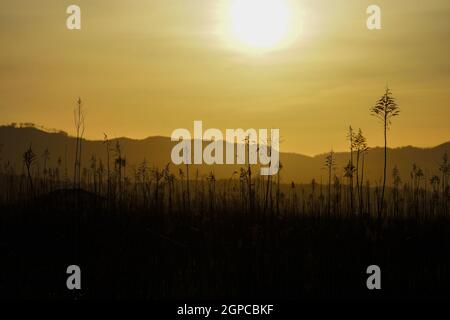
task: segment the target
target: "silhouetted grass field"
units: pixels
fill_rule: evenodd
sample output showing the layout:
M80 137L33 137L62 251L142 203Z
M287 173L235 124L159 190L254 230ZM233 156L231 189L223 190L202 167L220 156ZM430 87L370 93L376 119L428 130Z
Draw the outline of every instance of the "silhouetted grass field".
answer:
M74 299L103 298L267 298L290 299L302 298L429 297L448 297L450 286L450 221L448 215L448 187L429 190L423 181L387 188L383 212L378 212L379 188L366 186L352 194L349 185L336 180L330 187L313 183L304 185L282 184L274 177L252 177L245 168L232 179L215 181L214 175L187 180L185 169L176 176L167 170L148 169L133 181L119 175L118 169L103 181L82 179L75 189L68 181L47 176L33 177L33 185L26 175L1 175L2 189L0 248L2 252L0 291L3 298L67 298ZM72 264L80 265L82 272L82 290L69 291L66 287L66 267ZM366 286L366 268L373 264L379 265L382 272L382 291L369 291Z

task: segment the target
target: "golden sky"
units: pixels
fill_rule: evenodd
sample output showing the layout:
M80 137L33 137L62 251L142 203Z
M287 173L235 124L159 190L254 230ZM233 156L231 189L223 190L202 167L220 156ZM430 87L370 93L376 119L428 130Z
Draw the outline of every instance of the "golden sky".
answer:
M86 137L100 139L104 134L142 138L153 135L170 135L175 128L192 128L194 120L203 120L204 128L279 128L282 139L281 150L310 154L346 148L345 135L349 125L362 128L371 146L383 144L381 127L368 111L389 84L402 110L400 117L395 119L390 137L390 146L414 145L432 146L449 140L450 64L450 0L350 0L342 1L297 0L298 37L287 46L262 53L249 52L230 44L230 36L221 28L227 21L227 0L70 0L49 0L31 1L15 0L0 2L0 123L31 122L73 133L73 110L77 96L84 98L86 111ZM366 7L376 3L382 8L382 30L370 31L366 28ZM82 30L69 31L66 27L66 7L74 3L81 7Z

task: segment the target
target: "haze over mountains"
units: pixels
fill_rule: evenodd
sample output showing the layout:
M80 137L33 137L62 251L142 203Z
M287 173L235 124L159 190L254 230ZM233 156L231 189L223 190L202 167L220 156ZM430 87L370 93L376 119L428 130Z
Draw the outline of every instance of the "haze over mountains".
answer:
M36 166L43 166L42 154L47 147L51 155L47 166L57 166L58 157L62 159L62 169L67 164L68 175L72 177L75 148L75 138L67 135L63 132L49 132L33 127L0 126L0 163L2 167L8 161L14 166L17 173L22 171L22 153L31 145L38 158ZM148 166L162 168L171 162L171 149L176 144L167 137L155 136L140 140L136 140L125 138L111 139L111 146L113 150L118 140L122 151L122 155L126 157L127 165L127 175L133 176L133 170L145 159ZM432 148L419 148L411 146L389 149L388 158L389 163L388 167L389 183L392 169L396 164L399 169L402 181L409 181L411 168L414 163L422 169L426 177L439 173L438 167L444 153L450 151L450 140L440 145ZM281 176L281 182L310 183L313 178L318 182L327 183L327 173L324 166L327 149L324 153L313 157L292 153L280 153L280 160L282 165ZM365 158L364 180L368 179L373 182L381 180L383 165L383 148L375 147L368 152ZM209 174L212 170L218 179L229 179L235 171L239 172L241 165L190 165L191 178L195 176L197 168L200 176ZM106 147L103 141L97 141L83 140L82 167L90 168L90 160L93 155L98 159L102 160L106 169ZM344 167L349 159L349 152L336 152L336 175L342 176ZM112 167L115 157L115 152L112 150L110 161ZM171 163L174 172L178 172L178 168Z

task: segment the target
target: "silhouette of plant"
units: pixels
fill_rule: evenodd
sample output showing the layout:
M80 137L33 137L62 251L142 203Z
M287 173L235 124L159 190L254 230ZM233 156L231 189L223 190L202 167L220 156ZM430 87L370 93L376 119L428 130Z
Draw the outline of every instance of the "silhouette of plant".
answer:
M325 161L325 166L327 170L328 176L328 203L327 207L328 215L330 215L331 211L331 181L332 171L335 167L336 163L334 152L332 149L329 154L326 156Z
M442 157L442 160L439 166L439 171L440 171L442 175L442 179L441 183L442 187L442 192L443 206L444 210L447 210L447 206L450 190L449 183L450 167L450 163L449 161L447 152L446 151Z
M349 143L350 157L348 165L345 169L345 172L346 176L349 180L349 189L350 209L350 213L353 214L353 206L354 208L353 202L354 198L353 193L353 177L354 167L355 169L353 162L353 152L355 145L355 140L356 136L351 126L349 126L349 130L347 136Z
M356 151L356 178L357 194L359 205L359 209L361 213L363 206L363 188L364 166L364 158L365 154L369 149L366 138L364 136L361 129L359 129L358 134L356 134L353 140L354 148ZM359 172L361 171L361 179ZM361 164L361 170L360 169L360 162ZM360 161L361 159L362 157L362 161Z
M82 142L84 134L85 128L85 114L82 108L82 103L81 98L77 98L77 105L74 111L74 122L76 130L76 147L74 167L74 179L73 183L75 188L80 188L81 178L81 170Z
M23 153L23 161L25 165L26 166L28 179L31 191L31 194L34 195L34 191L33 180L31 174L31 168L32 166L35 162L37 157L33 150L32 149L31 144L28 149Z
M387 87L383 95L371 109L371 114L379 120L380 120L383 126L384 138L384 161L383 178L383 182L381 194L381 198L378 207L378 217L380 221L383 208L385 190L386 182L387 158L387 132L391 125L392 118L399 116L400 110L389 88Z

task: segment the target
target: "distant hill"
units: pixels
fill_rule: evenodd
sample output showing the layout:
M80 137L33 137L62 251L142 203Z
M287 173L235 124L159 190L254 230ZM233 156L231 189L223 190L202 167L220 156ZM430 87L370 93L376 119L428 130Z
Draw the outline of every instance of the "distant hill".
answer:
M49 132L33 127L26 127L0 126L0 145L2 145L0 156L0 162L2 166L8 161L13 165L19 174L22 169L22 154L30 144L35 152L39 157L38 165L42 166L43 161L41 156L47 147L50 154L49 166L56 166L58 157L62 159L62 169L66 165L71 178L73 169L75 145L75 138L70 136L63 132ZM171 162L170 155L174 143L167 137L149 137L142 140L136 140L125 138L111 139L111 146L114 147L117 140L127 160L127 174L132 176L132 169L146 159L148 165L162 168ZM408 181L413 162L424 170L426 177L439 173L438 166L443 154L450 151L450 141L432 148L419 148L411 146L389 149L388 158L389 163L388 170L390 180L392 168L397 164L403 181ZM326 153L312 157L294 153L280 153L280 160L283 166L281 173L282 182L309 183L314 177L320 184L321 176L325 184L327 175L324 166ZM383 149L378 146L369 151L365 158L365 180L380 181L383 167ZM240 165L216 165L212 166L202 165L192 165L190 170L192 178L198 169L200 177L214 171L217 179L226 179L231 177L234 171L239 171ZM82 166L89 167L90 158L94 155L106 165L106 147L102 141L84 140L83 145L83 153ZM336 156L336 174L340 177L349 157L349 152L338 152ZM172 165L174 172L179 170ZM111 157L115 157L113 151Z

